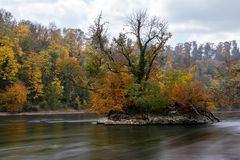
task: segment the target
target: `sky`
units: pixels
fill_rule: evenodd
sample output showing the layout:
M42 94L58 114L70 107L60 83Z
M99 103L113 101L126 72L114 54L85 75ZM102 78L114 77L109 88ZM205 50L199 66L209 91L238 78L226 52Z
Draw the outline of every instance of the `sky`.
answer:
M111 37L117 36L119 32L123 31L126 26L128 16L135 11L142 10L147 10L150 16L157 16L167 21L169 25L169 30L173 35L169 43L173 45L180 43L191 41L196 41L200 43L211 42L217 43L221 41L227 41L236 40L240 43L240 21L238 17L240 14L240 0L0 0L0 8L10 11L17 20L26 19L24 20L29 20L48 26L50 22L54 22L57 26L62 28L66 27L82 29L87 34L88 28L99 14L101 10L105 21L109 22L108 26Z

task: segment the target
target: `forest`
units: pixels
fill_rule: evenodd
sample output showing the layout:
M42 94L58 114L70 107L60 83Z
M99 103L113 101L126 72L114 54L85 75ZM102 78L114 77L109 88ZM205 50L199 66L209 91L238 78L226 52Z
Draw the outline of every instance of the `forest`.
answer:
M198 44L197 41L180 43L175 46L168 45L168 40L173 36L168 29L168 23L157 17L150 17L146 11L136 12L129 16L127 23L128 31L120 33L117 37L111 38L108 33L108 26L110 22L106 22L101 13L89 27L88 33L84 33L80 28L58 28L54 23L50 23L48 27L26 20L17 21L10 12L1 8L0 13L0 112L24 112L51 111L53 110L68 111L86 110L105 114L112 111L124 112L129 114L140 113L154 113L167 114L174 109L183 112L195 112L221 110L238 110L240 105L240 54L238 43L234 40L221 42L217 44L212 43Z

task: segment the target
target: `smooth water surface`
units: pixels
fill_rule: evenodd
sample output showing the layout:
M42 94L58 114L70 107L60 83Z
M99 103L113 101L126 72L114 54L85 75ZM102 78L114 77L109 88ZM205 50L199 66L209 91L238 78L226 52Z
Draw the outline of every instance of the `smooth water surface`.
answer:
M227 119L219 123L208 125L187 126L173 125L167 125L163 126L159 125L151 126L107 126L94 124L97 117L92 114L83 114L79 115L59 115L37 116L8 116L0 117L0 159L3 160L194 160L240 160L240 119Z

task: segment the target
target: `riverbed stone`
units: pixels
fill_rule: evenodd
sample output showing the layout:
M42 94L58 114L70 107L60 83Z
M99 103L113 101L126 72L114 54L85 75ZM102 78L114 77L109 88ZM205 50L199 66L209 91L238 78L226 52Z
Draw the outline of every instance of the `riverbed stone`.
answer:
M114 115L115 118L105 118L101 119L97 122L98 124L113 125L145 125L164 124L201 124L214 123L214 121L203 115L174 115L176 116L170 115L166 116L158 115L147 115L147 119L146 116L143 116L143 118L139 118L139 114L138 116L127 116L129 115L124 116L122 115L118 116Z

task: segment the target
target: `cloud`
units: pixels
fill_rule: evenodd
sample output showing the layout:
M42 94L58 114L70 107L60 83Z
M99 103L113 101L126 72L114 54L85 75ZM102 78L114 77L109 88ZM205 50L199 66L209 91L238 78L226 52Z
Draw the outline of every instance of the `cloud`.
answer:
M109 30L112 34L113 37L123 30L127 18L129 14L140 9L148 9L148 14L159 16L169 21L169 30L173 33L173 37L170 43L175 44L179 42L183 42L193 40L202 41L222 41L235 39L240 41L239 35L240 31L240 21L238 21L238 16L240 13L240 0L157 0L40 0L1 0L0 4L1 7L13 13L13 14L18 20L22 19L26 19L43 24L47 26L49 23L54 21L59 27L63 28L65 27L80 28L85 32L87 32L90 25L100 12L102 11L104 18L104 20L109 22Z
M240 35L240 32L216 32L218 33L200 34L191 34L188 39L188 41L192 41L196 40L201 43L212 42L214 42L216 44L223 41L231 41L236 39L236 36L236 35ZM238 39L237 38L238 42L240 42L240 39Z

